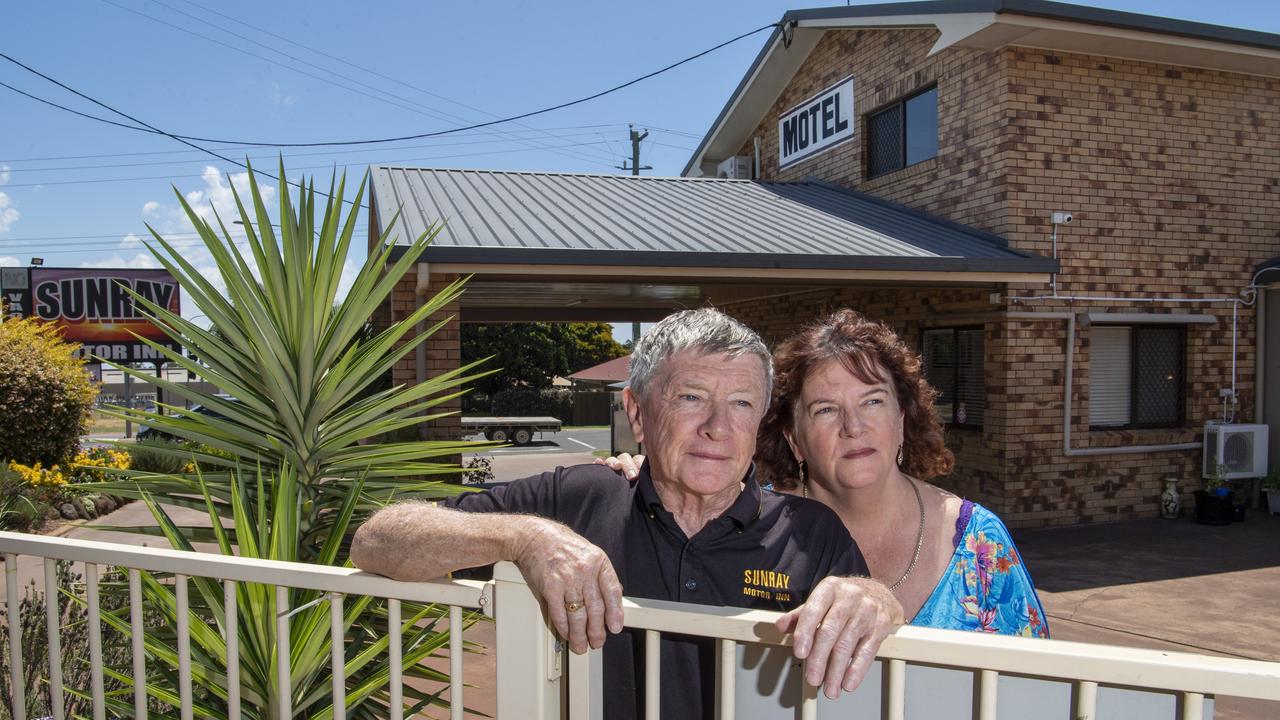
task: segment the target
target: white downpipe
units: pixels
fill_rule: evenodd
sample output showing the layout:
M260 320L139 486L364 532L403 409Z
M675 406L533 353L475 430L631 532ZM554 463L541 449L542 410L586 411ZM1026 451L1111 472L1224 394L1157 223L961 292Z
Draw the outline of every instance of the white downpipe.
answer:
M1255 391L1254 412L1255 422L1260 423L1266 423L1265 411L1264 386L1263 380L1265 373L1266 323L1266 289L1259 291L1256 301L1255 368L1255 378L1254 385Z
M1148 453L1199 448L1199 443L1188 443L1133 445L1092 448L1075 448L1071 446L1073 369L1076 320L1074 313L1061 311L1045 312L1021 312L1013 311L1006 314L1009 319L1024 320L1064 320L1067 324L1067 331L1064 366L1064 383L1063 454L1069 457Z

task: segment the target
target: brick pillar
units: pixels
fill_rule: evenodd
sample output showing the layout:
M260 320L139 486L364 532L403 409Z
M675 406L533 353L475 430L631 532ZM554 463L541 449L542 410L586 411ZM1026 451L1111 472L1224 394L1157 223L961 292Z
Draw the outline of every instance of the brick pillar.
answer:
M435 332L425 343L425 379L456 368L460 365L460 344L459 305L455 300L427 318L423 326L430 327L450 316L452 320ZM389 313L378 312L375 322L385 317L387 324L401 320L457 278L457 274L432 274L429 279L427 294L420 298L416 295L417 277L416 272L410 272L396 286L391 295ZM461 423L459 417L451 416L434 421L423 426L423 439L457 441L461 436ZM418 352L414 351L398 361L392 370L392 384L411 386L418 382ZM432 413L458 411L461 407L460 399L454 399L432 408Z

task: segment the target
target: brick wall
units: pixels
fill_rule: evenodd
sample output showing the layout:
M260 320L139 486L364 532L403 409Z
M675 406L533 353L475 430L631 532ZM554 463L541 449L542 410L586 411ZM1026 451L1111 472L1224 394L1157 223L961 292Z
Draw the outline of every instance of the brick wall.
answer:
M1253 264L1280 254L1280 81L1092 56L1012 48L993 53L955 49L925 57L938 35L932 30L829 31L754 133L762 139L762 178L788 180L817 176L1002 235L1015 247L1050 255L1051 211L1071 210L1076 222L1059 228L1060 294L1141 297L1235 296L1251 281ZM1184 493L1199 484L1199 450L1086 457L1067 456L1062 450L1065 321L997 318L985 321L988 411L983 432L952 432L959 462L955 476L941 483L989 505L1016 527L1154 516L1165 476L1179 476ZM1135 302L1010 302L1009 295L1048 295L1042 285L1006 285L980 290L847 288L805 292L788 299L749 301L725 296L728 309L775 341L805 320L843 303L890 322L914 345L924 325L946 325L946 315L1036 311L1202 313L1216 316L1217 324L1187 327L1186 425L1174 430L1089 431L1089 328L1079 326L1073 351L1072 440L1075 447L1195 442L1204 421L1220 417L1218 389L1232 385L1232 306L1228 303L1198 304ZM938 88L939 152L934 159L866 181L865 113L935 82ZM778 172L777 114L851 74L855 76L857 140ZM1241 306L1238 315L1236 374L1240 421L1253 419L1255 317L1252 307ZM753 139L739 152L751 154Z
M445 371L458 369L461 357L460 346L459 305L456 300L428 317L425 324L427 328L452 316L452 320L438 330L425 342L426 366L426 377L433 377ZM415 296L416 274L411 272L396 285L391 295L388 322L399 321L414 311L421 301ZM427 423L424 432L424 440L458 440L461 436L461 422L457 414ZM411 385L417 383L416 352L411 352L393 366L393 384ZM458 275L433 273L430 277L427 299L457 279ZM432 412L459 412L461 407L460 399L455 398L433 408Z

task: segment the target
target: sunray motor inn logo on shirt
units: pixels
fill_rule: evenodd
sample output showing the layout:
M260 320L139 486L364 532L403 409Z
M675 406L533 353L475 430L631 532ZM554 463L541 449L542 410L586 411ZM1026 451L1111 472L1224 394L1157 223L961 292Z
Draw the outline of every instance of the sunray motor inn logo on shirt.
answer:
M83 344L80 353L123 362L164 359L156 350L137 340L136 335L176 348L163 332L148 320L125 287L170 312L179 313L179 286L167 270L36 268L6 268L1 278L7 314L32 316L60 325L67 340Z
M823 152L854 138L854 78L850 76L803 102L781 115L779 119L779 165L784 167Z
M745 569L743 573L743 594L750 597L787 602L791 601L790 575L776 571L760 569Z

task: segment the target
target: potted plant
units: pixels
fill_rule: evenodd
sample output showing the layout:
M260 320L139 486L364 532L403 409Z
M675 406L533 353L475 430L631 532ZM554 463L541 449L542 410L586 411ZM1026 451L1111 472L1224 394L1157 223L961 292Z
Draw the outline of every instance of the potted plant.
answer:
M1275 515L1280 514L1280 467L1271 471L1263 483L1263 489L1267 496L1268 510L1270 514Z
M1202 524L1217 525L1226 525L1232 523L1234 512L1231 490L1227 485L1226 476L1226 466L1218 465L1210 476L1205 479L1204 489L1195 491L1195 510L1197 522Z

